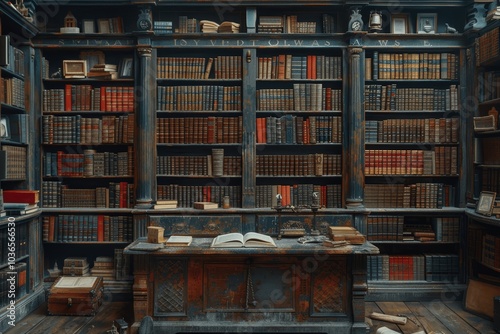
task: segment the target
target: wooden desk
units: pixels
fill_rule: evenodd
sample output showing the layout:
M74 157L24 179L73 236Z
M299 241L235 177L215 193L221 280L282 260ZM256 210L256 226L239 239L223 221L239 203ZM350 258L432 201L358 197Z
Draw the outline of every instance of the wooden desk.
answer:
M365 322L364 298L367 290L366 277L366 255L378 253L378 249L369 243L358 246L347 246L339 248L330 248L317 244L299 244L296 239L276 240L278 248L210 248L211 238L195 238L190 247L170 247L148 252L134 249L137 244L146 240L138 239L126 248L125 253L134 255L134 314L136 322L140 322L145 315L153 316L155 329L162 333L195 332L270 332L347 333L367 333L368 328Z

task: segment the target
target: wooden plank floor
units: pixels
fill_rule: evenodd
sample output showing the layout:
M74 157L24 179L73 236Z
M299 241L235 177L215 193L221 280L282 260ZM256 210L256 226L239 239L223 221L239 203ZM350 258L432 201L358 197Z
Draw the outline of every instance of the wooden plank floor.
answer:
M375 334L377 329L384 326L404 334L410 334L420 331L448 334L495 334L492 322L464 311L461 302L437 302L366 302L366 315L376 312L394 315L403 315L409 317L406 325L397 325L383 321L373 320L367 316L366 320L370 327L370 334ZM122 318L131 325L133 317L132 306L130 302L105 302L94 317L46 316L46 305L42 305L39 309L17 322L16 326L6 332L10 334L44 334L49 333L72 334L103 334L110 330L113 320Z

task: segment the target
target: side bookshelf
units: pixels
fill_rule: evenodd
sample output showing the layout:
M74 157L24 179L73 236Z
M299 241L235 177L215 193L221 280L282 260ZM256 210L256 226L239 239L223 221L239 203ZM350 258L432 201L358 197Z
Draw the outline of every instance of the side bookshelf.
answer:
M89 37L85 34L55 35L51 33L39 34L35 42L41 75L40 84L43 88L40 98L40 142L41 188L43 240L45 255L45 270L46 281L53 281L57 273L57 269L64 270L64 259L68 257L87 257L91 274L97 258L114 258L114 269L105 280L105 290L112 293L130 292L130 275L121 275L123 261L117 261L120 250L134 240L132 210L135 204L135 112L136 106L134 73L135 39L125 35ZM93 250L89 253L88 249L91 244Z
M433 298L445 291L449 285L462 286L465 277L461 265L463 258L461 242L464 231L462 218L463 168L463 140L465 124L461 124L461 88L463 73L461 69L465 53L460 39L426 42L442 46L427 50L415 49L415 45L424 45L426 40L414 35L401 42L396 37L384 35L377 38L390 44L396 40L402 47L397 50L376 45L376 37L369 36L366 43L364 100L365 104L365 176L364 203L369 214L367 218L367 238L380 249L380 255L370 256L368 262L369 290L373 298L391 299L391 294L409 283L413 289L399 293L410 299Z
M483 193L491 197L493 207L497 206L500 189L500 164L499 155L500 133L498 129L500 102L498 92L498 61L500 57L500 29L497 22L492 22L475 36L474 44L475 58L474 70L475 76L475 87L474 94L477 98L477 107L473 112L474 119L470 126L474 144L474 154L471 163L473 176L470 203L471 208L466 209L467 221L467 276L470 283L492 285L498 288L500 281L500 270L497 245L500 235L498 214L485 211L478 212L478 206Z
M29 213L13 210L4 206L3 192L7 190L36 190L36 166L30 158L34 153L34 109L33 102L35 94L32 88L34 80L34 71L33 48L30 40L37 32L37 28L20 12L4 1L0 5L0 147L0 177L1 181L0 206L0 274L2 282L0 289L0 331L4 332L16 325L25 316L41 305L44 299L44 293L42 284L43 276L43 250L39 237L41 233L41 225L39 219L40 211L34 202L34 209Z

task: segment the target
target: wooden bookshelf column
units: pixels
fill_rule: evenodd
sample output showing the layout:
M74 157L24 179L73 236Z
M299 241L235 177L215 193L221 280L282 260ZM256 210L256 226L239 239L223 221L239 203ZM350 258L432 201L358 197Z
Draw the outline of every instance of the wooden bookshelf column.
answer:
M155 175L152 171L156 170L156 150L151 148L152 143L156 143L155 121L156 117L154 108L156 99L155 88L155 71L152 60L152 50L149 39L145 38L139 40L137 49L139 57L139 63L140 73L139 80L136 86L137 105L137 109L136 113L137 117L136 156L136 161L140 163L136 164L137 172L136 206L139 208L150 208L153 200L154 186L156 179Z
M363 206L364 171L364 111L362 97L363 85L361 60L362 62L362 48L350 46L348 49L348 81L349 87L347 111L345 114L346 122L348 128L345 143L345 160L347 165L345 170L348 175L345 179L347 183L346 207L359 207Z

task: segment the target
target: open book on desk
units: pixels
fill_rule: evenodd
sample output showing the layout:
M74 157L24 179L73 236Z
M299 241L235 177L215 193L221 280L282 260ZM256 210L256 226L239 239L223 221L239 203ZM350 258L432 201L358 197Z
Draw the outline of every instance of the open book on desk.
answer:
M274 241L270 236L262 234L255 232L249 232L244 235L240 233L231 233L220 235L214 238L212 242L211 247L221 248L226 247L230 248L247 247L247 248L254 247L277 247Z

